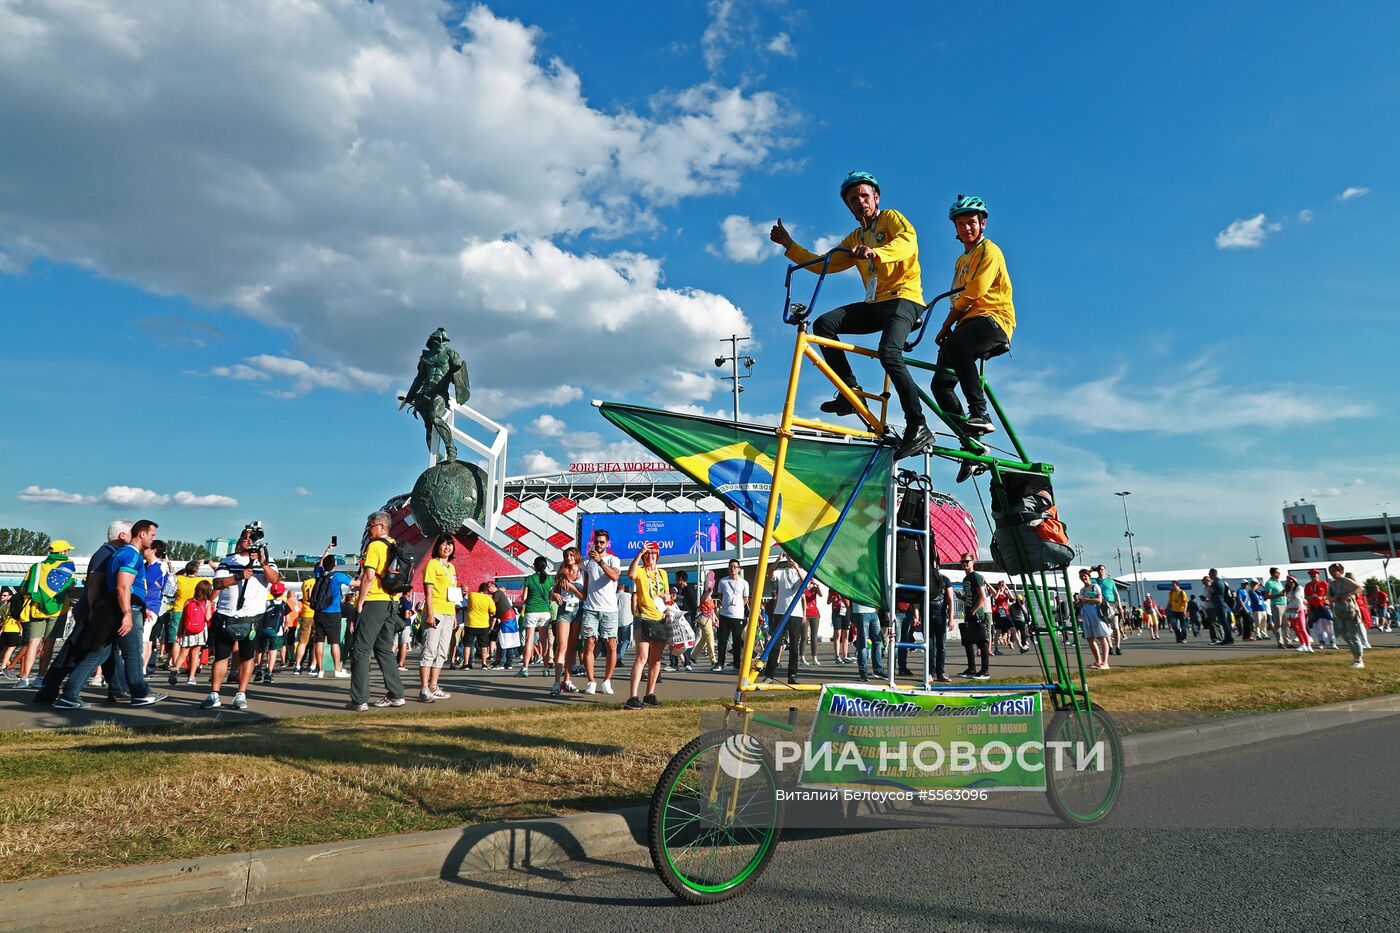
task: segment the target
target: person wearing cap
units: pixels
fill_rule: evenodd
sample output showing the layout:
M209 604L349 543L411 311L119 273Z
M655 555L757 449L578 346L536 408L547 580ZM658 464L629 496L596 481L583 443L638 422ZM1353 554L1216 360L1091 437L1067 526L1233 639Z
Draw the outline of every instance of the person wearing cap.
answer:
M1321 571L1315 567L1308 570L1309 581L1304 587L1304 597L1307 604L1307 625L1313 640L1322 648L1331 647L1335 650L1340 650L1336 642L1332 611L1328 601L1328 584L1321 579Z
M278 658L283 648L287 621L294 608L286 597L287 590L285 584L279 580L268 587L269 598L257 631L253 678L252 683L270 685L274 683L273 675L277 665Z
M977 362L1008 348L1016 323L1012 286L1004 256L998 246L984 236L989 211L981 197L959 194L947 213L964 251L955 262L952 288L963 290L952 298L946 319L934 339L939 348L936 364L938 368L930 384L933 397L947 415L962 419L963 429L971 436L980 436L996 430L989 417ZM978 471L974 464L964 463L957 478L960 483ZM966 415L953 389L960 384L967 403Z
M855 267L865 286L865 299L829 310L813 323L813 335L832 340L843 334L881 334L877 355L898 397L907 426L896 452L896 459L916 453L933 443L916 387L904 361L904 344L924 309L917 235L912 225L898 210L880 208L880 185L873 174L853 170L840 185L840 198L860 224L837 245L842 252L830 252L826 270L835 273ZM821 258L795 242L779 218L770 231L770 240L784 247L786 256L795 263L809 263ZM827 364L846 385L856 392L860 390L844 351L823 345L820 350ZM855 406L840 394L820 406L824 412L840 415L854 414ZM813 273L821 273L821 265L808 266Z
M20 675L16 687L36 686L37 675L33 674L37 660L41 670L46 669L62 626L77 578L75 567L69 556L74 546L65 539L51 541L47 557L30 568L14 598L23 598L26 602L23 627L24 648L20 663Z

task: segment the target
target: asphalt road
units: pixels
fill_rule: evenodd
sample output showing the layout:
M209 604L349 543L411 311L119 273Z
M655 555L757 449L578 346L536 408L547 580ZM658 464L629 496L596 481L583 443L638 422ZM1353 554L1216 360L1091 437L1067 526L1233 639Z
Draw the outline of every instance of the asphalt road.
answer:
M248 693L249 709L243 713L232 709L233 687L224 685L222 709L206 711L198 708L208 691L208 671L203 673L200 687L167 687L164 673L154 679L155 688L170 694L169 701L144 709L105 703L105 690L85 689L83 697L91 707L75 712L30 705L31 692L0 682L0 731L79 726L110 722L134 726L207 719L240 720L346 712L349 680L314 679L279 673L273 686L252 685ZM429 707L412 699L417 693L418 672L411 652L409 670L402 675L409 699L402 711L606 703L618 704L626 699L629 667L619 671L613 679L616 695L552 697L547 693L553 677L516 677L516 672L444 670L440 684L452 697ZM1155 643L1139 635L1126 640L1124 656L1112 658L1114 666L1181 664L1251 655L1284 653L1271 644L1239 642L1231 647L1213 647L1205 637L1178 646L1168 637ZM695 671L664 674L658 692L663 699L725 697L734 691L735 675L714 673L702 662ZM1014 683L1040 679L1034 651L1022 655L1012 653L992 658L993 682ZM799 668L803 682L855 681L857 666L831 664L831 646L823 643L820 654L825 664ZM1371 633L1375 647L1400 646L1400 633ZM959 644L950 645L948 671L959 671L966 662ZM384 694L378 668L371 668L372 696ZM913 652L911 666L922 662L917 652Z
M1043 818L1040 828L1006 829L992 825L817 834L784 838L764 876L740 899L704 908L685 908L662 887L645 855L545 870L381 888L333 899L299 900L160 920L151 930L237 931L642 930L897 930L1117 931L1400 930L1400 798L1395 784L1400 715L1374 721L1134 770L1128 774L1119 806L1103 826L1082 830L1059 829L1040 795L1001 795L999 806L1016 808L1018 817Z

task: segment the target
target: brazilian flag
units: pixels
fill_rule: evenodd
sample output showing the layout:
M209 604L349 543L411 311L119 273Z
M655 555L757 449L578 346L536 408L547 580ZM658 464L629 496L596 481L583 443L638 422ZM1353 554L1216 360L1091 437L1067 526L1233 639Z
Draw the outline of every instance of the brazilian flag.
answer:
M868 465L870 471L815 575L820 581L858 603L886 609L884 529L887 488L893 464L891 447L794 437L788 444L785 474L777 490L778 506L774 540L804 568L810 568ZM762 525L773 490L773 470L779 442L774 430L630 405L597 403L602 415L641 444Z
M25 580L24 591L30 601L34 615L45 618L53 617L63 609L63 603L68 590L75 584L76 571L73 562L64 554L50 553L43 561L31 567Z

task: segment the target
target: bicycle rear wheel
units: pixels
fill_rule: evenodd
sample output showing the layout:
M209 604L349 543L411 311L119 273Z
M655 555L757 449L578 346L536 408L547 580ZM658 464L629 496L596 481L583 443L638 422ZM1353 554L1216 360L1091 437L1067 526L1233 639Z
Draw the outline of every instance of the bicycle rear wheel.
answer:
M1110 813L1121 791L1123 779L1122 743L1117 730L1108 714L1095 707L1085 710L1063 710L1055 713L1046 731L1045 766L1047 770L1046 793L1052 809L1066 824L1076 827L1098 824ZM1070 743L1062 752L1057 752L1051 742Z

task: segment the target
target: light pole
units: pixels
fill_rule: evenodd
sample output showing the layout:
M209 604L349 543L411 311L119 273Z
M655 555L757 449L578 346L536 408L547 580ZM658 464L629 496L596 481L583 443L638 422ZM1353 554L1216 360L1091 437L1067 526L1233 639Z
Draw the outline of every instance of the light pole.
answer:
M751 369L756 361L746 354L741 357L738 351L738 342L751 340L748 336L732 335L728 338L722 338L721 343L730 343L730 355L717 357L714 361L717 368L722 368L726 362L730 364L731 374L722 378L731 382L733 405L733 421L737 428L740 418L740 395L743 390L741 380L751 378ZM736 505L735 510L736 557L742 561L744 555L743 544L742 513ZM741 376L738 368L741 361L747 371Z
M737 426L739 419L739 411L740 395L744 389L740 381L751 377L751 369L756 361L747 355L740 356L737 346L738 342L751 340L746 336L732 335L728 338L722 338L721 343L730 343L730 354L727 356L715 357L715 364L717 368L722 368L726 362L730 364L732 374L721 378L727 381L731 381L733 404L733 420ZM738 366L742 362L747 370L744 375L739 375Z
M1129 520L1126 499L1132 493L1129 491L1121 491L1113 493L1120 498L1123 504L1125 519L1125 536L1128 540L1129 556L1133 574L1133 600L1135 605L1140 602L1140 596L1138 592L1138 564L1135 551L1133 537Z
M1254 543L1256 554L1256 563L1262 566L1262 557L1260 552L1259 543L1261 537L1258 533L1250 536Z

